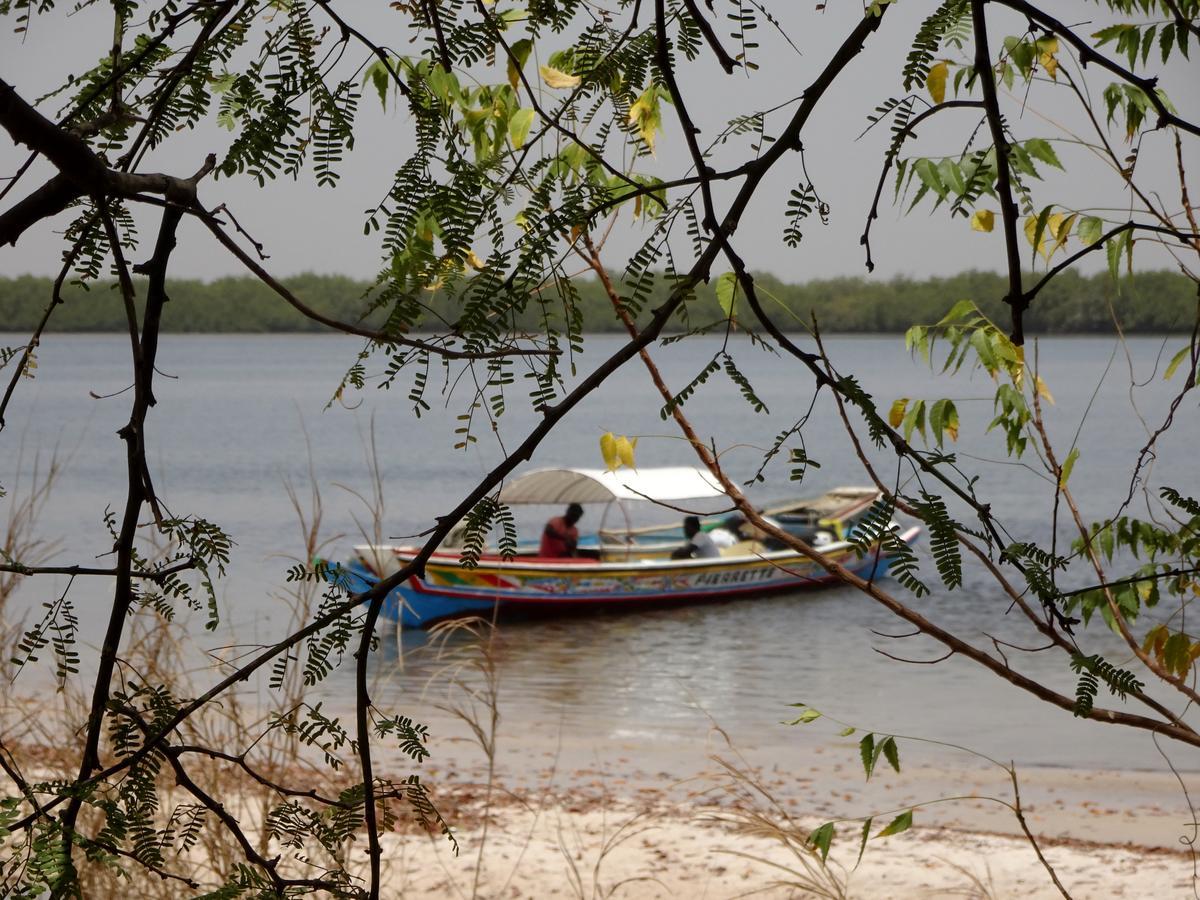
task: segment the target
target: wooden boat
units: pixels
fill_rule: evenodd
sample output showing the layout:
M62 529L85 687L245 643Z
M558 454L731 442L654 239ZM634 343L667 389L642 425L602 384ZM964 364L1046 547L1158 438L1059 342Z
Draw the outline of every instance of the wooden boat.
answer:
M836 579L815 563L791 549L781 549L753 535L722 549L720 558L671 560L670 553L685 543L679 526L605 528L605 522L613 506L626 510L625 503L640 500L671 502L724 496L708 474L691 466L614 472L586 469L542 469L512 481L499 494L505 504L607 503L595 540L580 542L581 556L567 559L540 559L536 546L522 546L511 559L492 552L482 554L474 567L463 566L454 533L431 557L422 576L413 576L386 599L382 614L408 627L423 627L445 619L465 616L546 615L594 609L636 609L762 595L834 583ZM877 546L860 558L849 541L854 525L878 495L873 488L837 488L818 497L769 507L765 512L782 526L818 543L823 553L855 573L884 573L890 560ZM342 567L356 591L398 570L415 557L418 547L365 544L354 548L354 559ZM915 541L920 529L891 525L906 544ZM711 516L703 526L717 528L722 519Z

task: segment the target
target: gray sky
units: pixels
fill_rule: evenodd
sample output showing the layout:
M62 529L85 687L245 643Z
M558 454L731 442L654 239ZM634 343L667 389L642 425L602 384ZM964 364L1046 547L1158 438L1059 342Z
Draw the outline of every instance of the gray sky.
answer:
M901 0L810 121L805 137L807 171L832 210L828 228L810 218L801 247L790 250L781 239L787 193L803 177L799 156L790 154L760 191L735 243L752 266L791 281L865 273L859 239L889 135L883 126L856 140L874 106L901 91L899 75L912 33L935 3ZM379 202L409 145L409 124L403 110L382 112L372 91L362 99L358 145L342 168L343 180L336 190L318 188L310 177L280 180L261 190L247 180L208 181L201 196L210 207L227 202L247 229L268 247L270 271L280 276L310 271L370 278L380 266L376 239L362 236L363 211ZM764 23L757 31L759 71L726 76L709 56L680 72L685 98L706 139L716 134L729 118L794 97L807 85L862 13L855 0L836 0L822 13L810 2L767 0L766 7L781 21L802 53L798 55ZM973 232L964 219L950 220L944 209L930 215L927 203L906 217L891 203L890 184L872 233L877 278L949 274L972 268L1003 269L1002 234ZM111 41L111 18L105 9L93 6L72 15L58 13L34 21L29 35L0 34L0 74L30 100L105 54ZM1070 172L1052 179L1037 192L1039 202L1120 209L1129 205L1109 174L1085 149L1064 142L1055 146ZM1023 112L1014 107L1009 118L1018 137L1055 136L1071 139L1059 126L1087 136L1086 121L1061 89L1047 97L1040 89ZM60 223L43 223L13 247L0 251L0 275L56 272L62 248ZM242 272L239 264L193 224L185 229L171 268L176 276L209 278ZM208 151L222 152L232 136L211 122L150 156L145 169L189 175ZM931 155L959 152L978 119L972 111L947 111L922 128L913 149ZM1178 209L1178 179L1173 180L1173 146L1165 133L1147 138L1139 165L1149 184ZM403 48L408 38L405 17L378 3L343 4L343 12L380 42ZM681 173L686 155L681 133L666 106L657 160L642 170L665 177ZM1174 66L1161 80L1181 114L1200 119L1200 82L1193 67ZM646 232L625 213L608 248L609 265L618 265ZM1053 3L1054 12L1066 21L1097 21L1079 29L1086 34L1098 29L1100 9L1091 3ZM1022 21L994 7L989 12L993 45L1023 29ZM11 175L25 155L0 138L0 174ZM42 165L25 177L18 196L40 183L50 171ZM1141 257L1143 267L1170 265L1168 256L1148 253ZM1193 139L1188 159L1194 173L1200 171L1200 150ZM1096 97L1109 78L1092 71L1089 76ZM151 234L157 213L139 215L144 234ZM1089 272L1103 266L1102 253L1081 267ZM767 126L778 130L785 119L776 116ZM724 17L717 23L731 48ZM1193 198L1200 193L1200 178L1193 177ZM52 114L58 106L51 100L42 108ZM987 197L981 205L999 211ZM503 80L499 69L489 79Z

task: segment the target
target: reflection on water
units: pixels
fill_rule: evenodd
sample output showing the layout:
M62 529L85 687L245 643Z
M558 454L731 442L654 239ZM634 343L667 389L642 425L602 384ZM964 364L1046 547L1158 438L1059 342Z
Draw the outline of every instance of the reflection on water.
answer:
M1085 723L1036 702L973 664L955 657L933 666L899 662L878 651L918 661L935 660L944 650L926 640L885 637L909 630L853 591L837 589L642 613L504 625L493 644L505 727L517 741L623 745L630 742L698 753L713 722L786 764L809 737L779 724L793 703L805 702L868 728L957 742L1024 764L1149 765L1158 759L1148 736ZM414 421L395 392L366 392L361 408L324 407L357 346L335 338L168 336L159 357L174 380L163 381L148 430L155 481L173 511L201 514L229 528L239 544L220 600L240 642L275 639L289 617L273 593L301 536L282 483L306 484L309 452L324 494L325 526L343 549L355 540L364 510L346 489L368 493L361 446L373 416L388 499L388 534L413 534L424 528L500 457L500 447L484 438L469 454L451 453L460 397ZM128 413L124 399L92 400L126 386L125 348L118 336L51 336L41 349L38 379L19 390L4 438L23 434L27 446L82 445L43 520L44 532L64 537L72 563L108 552L101 525L104 508L122 502L123 449L114 435ZM1052 434L1067 446L1078 430L1081 453L1071 483L1089 521L1102 517L1127 494L1137 449L1163 417L1173 386L1152 375L1161 342L1144 338L1130 343L1139 407L1130 406L1127 373L1107 369L1114 345L1099 339L1057 339L1041 343L1042 374L1057 399ZM992 416L989 381L938 382L905 354L898 338L831 338L828 346L839 367L858 376L884 409L896 397L954 396L962 419L962 441L953 450L1015 539L1047 537L1050 495L1032 467L979 463L1002 453L984 431ZM723 458L737 477L749 478L773 437L807 411L812 391L765 353L741 345L738 362L774 415L756 416L740 401L736 387L713 379L687 407L701 433L744 446ZM572 414L533 460L535 465L600 465L596 439L606 430L639 436L638 461L647 466L685 463L685 447L670 433L641 371L631 366ZM387 630L374 665L376 701L438 726L447 724L430 678L445 666L448 651L471 652L470 637L458 633L439 648L426 634ZM986 645L988 637L1033 645L985 574L971 569L961 590L935 592L921 603L943 624ZM805 492L864 481L828 397L821 396L805 433L807 453L821 462ZM1193 489L1200 480L1200 426L1187 406L1161 443L1147 482ZM654 351L669 384L687 384L710 348L701 341ZM93 583L74 588L83 634L98 634L110 587ZM1019 653L1023 670L1071 694L1074 680L1057 655ZM513 397L500 433L510 447L537 419ZM761 503L796 493L782 462L751 495ZM339 670L321 690L330 705L352 703L351 673ZM579 361L582 376L616 344L600 337ZM65 585L47 581L18 597L31 608ZM1113 638L1100 631L1088 635L1088 651L1121 654ZM0 484L12 484L16 453L0 454ZM519 524L535 533L545 511L520 511ZM1180 754L1175 763L1194 770L1200 764Z
M542 747L560 744L565 737L585 745L624 747L631 741L650 739L660 753L703 758L706 738L715 725L735 736L742 747L765 749L782 767L807 758L817 737L781 723L795 714L788 704L809 703L840 719L874 731L918 736L958 744L1025 765L1065 765L1113 768L1154 766L1155 752L1148 736L1085 722L1033 700L968 661L951 658L934 666L899 663L877 650L920 661L939 658L945 651L931 640L883 638L909 630L855 591L835 589L642 613L501 624L489 643L500 682L501 707L511 738ZM455 691L447 686L447 668L481 650L488 636L461 629L435 635L387 627L375 665L374 701L429 723L435 732L452 727L438 707ZM1071 694L1074 682L1058 658L1035 654L1025 671ZM336 673L323 691L335 705L353 696L350 672ZM458 667L454 673L478 689L480 679ZM1176 758L1183 768L1200 768L1200 764ZM1114 638L1102 649L1120 653ZM1003 622L991 634L1003 639Z

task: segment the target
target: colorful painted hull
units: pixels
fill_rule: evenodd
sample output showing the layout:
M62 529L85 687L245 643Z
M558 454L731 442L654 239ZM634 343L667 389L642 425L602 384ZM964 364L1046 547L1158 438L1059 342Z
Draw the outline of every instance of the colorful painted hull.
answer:
M705 559L602 562L584 559L558 560L484 557L474 569L460 566L457 553L437 553L428 561L424 576L413 577L387 597L382 614L408 627L424 627L445 619L468 616L548 615L593 609L620 610L695 603L782 592L834 583L838 580L810 560L790 550L758 555ZM416 550L410 547L357 547L355 560L347 567L357 583L350 586L357 590L393 573L413 558ZM870 554L860 559L847 542L822 547L823 554L858 574L884 573L890 560L883 554ZM920 533L914 526L899 534L910 545Z

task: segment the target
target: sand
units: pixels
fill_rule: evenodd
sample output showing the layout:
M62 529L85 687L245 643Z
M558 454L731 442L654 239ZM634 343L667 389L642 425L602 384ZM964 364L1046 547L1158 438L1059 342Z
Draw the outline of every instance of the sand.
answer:
M568 739L553 748L511 741L499 756L490 789L483 758L469 742L443 743L419 773L452 827L458 853L444 835L419 830L402 807L403 828L383 836L385 898L730 898L760 894L773 897L892 898L961 897L1032 900L1063 896L1013 814L1014 794L1008 771L977 757L917 753L905 742L902 770L896 773L881 759L870 780L863 771L854 738L818 746L787 768L771 762L776 752L735 747L716 729L708 742L682 755L651 744L573 746ZM1200 797L1200 772L1108 771L1029 767L1017 771L1024 818L1067 895L1076 898L1183 898L1200 896L1196 860L1189 844L1197 835L1188 793ZM264 807L248 796L221 796L252 833ZM826 863L805 844L816 828L837 819ZM912 827L902 833L879 837L878 832L905 810L912 813ZM348 849L351 868L365 875L365 841L357 839ZM397 779L413 770L394 757L378 761ZM863 817L873 817L865 850L860 839Z
M1048 898L1061 896L1027 841L1003 835L917 825L908 833L870 841L858 866L858 824L847 825L845 836L835 839L826 872L780 835L754 834L727 811L699 807L654 809L618 801L608 808L580 810L558 802L534 808L503 802L485 841L480 825L457 831L460 853L455 857L444 837L420 841L391 837L386 843L388 896L443 898L470 896L478 865L480 893L487 897L524 898L561 897L728 898L763 892L770 896L818 896L868 898L933 897ZM1176 851L1043 838L1042 851L1072 898L1163 898L1192 896L1193 872L1190 855ZM810 819L796 822L801 832L819 823Z
M1008 805L1014 800L1008 774L992 765L919 765L875 774L871 780L838 757L803 773L756 769L744 758L730 753L712 758L709 768L673 782L668 773L631 772L630 760L572 771L543 769L542 787L493 792L489 829L482 829L487 790L455 770L429 773L456 825L457 858L445 837L389 836L386 845L389 896L471 897L477 871L481 897L729 898L764 892L766 896L882 898L966 897L1031 899L1062 897ZM1194 857L1183 840L1193 836L1192 817L1178 777L1169 772L1113 772L1031 768L1019 773L1022 809L1048 863L1069 895L1076 898L1180 898L1197 896ZM839 823L825 868L802 845L808 835L829 818L874 815L870 834L875 835L901 810L915 807L911 830L869 841L859 861L861 820Z

